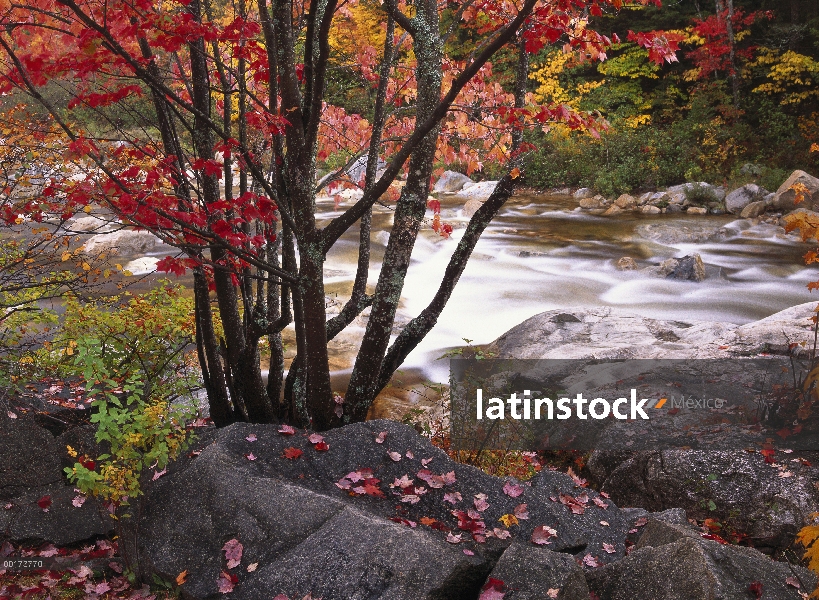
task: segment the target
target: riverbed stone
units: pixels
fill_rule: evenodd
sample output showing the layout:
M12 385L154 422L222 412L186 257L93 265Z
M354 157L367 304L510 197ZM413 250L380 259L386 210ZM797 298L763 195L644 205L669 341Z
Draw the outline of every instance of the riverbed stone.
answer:
M809 226L819 227L819 212L814 211L803 208L799 208L784 215L780 220L780 225L786 228L792 225L797 225L802 221L806 222ZM795 231L800 232L798 226Z
M685 280L699 282L705 279L705 268L702 260L699 254L692 255L683 257L676 259L676 263L667 275L668 278L680 280Z
M634 197L629 194L621 194L614 202L615 205L622 209L629 209L633 208L637 205L637 201Z
M659 214L661 213L661 209L659 207L649 204L647 204L642 207L641 212L645 214Z
M764 201L760 200L760 201L751 202L744 207L741 212L740 215L741 218L755 218L763 214L766 209L766 205Z
M466 183L472 183L472 180L467 176L461 173L447 170L441 176L435 184L433 188L433 193L452 192L460 191Z
M612 204L603 214L603 216L611 216L622 213L623 211L624 210L615 204Z
M579 203L580 208L588 210L599 209L604 207L603 203L599 200L593 197L586 198L582 198Z
M798 206L810 210L819 210L819 179L801 170L795 170L788 178L778 189L775 194L772 205L776 210L790 211L796 208L796 191L790 188L800 183L806 189L803 193L804 198L803 202Z
M626 256L619 259L616 264L618 270L624 270L622 271L633 270L637 270L638 266L634 258Z
M705 215L708 213L708 209L704 207L690 206L686 210L686 214L697 215Z
M641 238L648 239L658 243L674 245L678 244L699 243L724 240L736 234L733 230L728 229L704 220L700 222L673 223L659 222L646 223L639 225L635 228L635 234Z
M125 229L113 232L97 234L93 236L84 243L83 252L88 255L97 255L103 253L115 253L119 255L132 256L143 254L153 249L161 241L150 232Z
M725 206L728 212L735 214L741 213L743 209L753 202L759 201L770 192L753 183L749 183L738 188L730 192L725 199Z
M498 181L483 181L464 187L453 195L453 197L466 201L473 200L484 202L488 199L497 186Z
M573 197L578 200L581 200L586 198L590 198L594 196L594 192L592 189L583 187L579 189L574 192Z

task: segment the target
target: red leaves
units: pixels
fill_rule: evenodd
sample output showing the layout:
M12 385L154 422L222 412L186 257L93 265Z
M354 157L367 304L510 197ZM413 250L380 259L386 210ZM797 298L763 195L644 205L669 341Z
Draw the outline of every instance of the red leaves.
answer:
M284 424L279 428L278 432L283 435L293 435L295 434L295 430L292 426Z
M99 93L79 94L72 99L68 104L68 108L72 109L82 104L84 104L91 108L95 108L107 106L120 102L130 95L138 96L142 96L142 89L137 85L127 85L115 91L106 93Z
M52 504L52 500L50 495L43 495L37 502L38 506L44 511L42 512L48 512L49 508Z
M294 460L297 459L303 455L303 451L294 447L289 447L284 449L282 457L290 460Z
M171 273L178 277L184 275L187 269L185 263L182 259L166 256L157 263L156 266L157 271Z
M241 561L243 550L243 546L238 540L234 538L225 543L222 549L225 553L225 557L227 562L227 568L232 569L239 565Z
M545 545L551 543L550 538L557 536L557 531L554 529L545 525L540 526L535 528L532 533L531 540L535 545Z
M445 486L454 484L456 480L455 472L452 471L442 475L437 475L426 469L418 471L417 476L428 484L432 488L439 489Z
M514 484L512 482L508 482L504 485L503 489L503 493L513 498L520 496L524 491L524 487L520 485Z
M567 494L560 494L559 497L560 502L569 508L572 513L580 515L584 514L588 501L588 495L584 493L580 497L575 498Z
M217 580L217 588L220 593L224 594L229 593L233 591L236 583L238 583L238 578L236 575L229 573L225 571L221 571L219 578Z
M313 444L316 451L329 451L329 445L324 441L324 437L318 434L313 433L308 437L309 441Z
M753 597L758 599L762 598L763 592L763 584L759 581L753 581L749 586L747 590L749 594L753 595Z
M487 582L481 589L481 593L478 600L502 600L505 595L505 586L504 581L489 577Z
M685 40L685 35L679 33L659 31L637 33L629 31L627 39L648 50L650 60L658 65L664 62L678 62L675 52L679 49L679 44Z
M385 495L378 486L381 480L373 477L372 469L361 469L357 471L349 473L334 484L342 490L347 490L353 495L367 495L383 499ZM361 484L353 487L355 483Z

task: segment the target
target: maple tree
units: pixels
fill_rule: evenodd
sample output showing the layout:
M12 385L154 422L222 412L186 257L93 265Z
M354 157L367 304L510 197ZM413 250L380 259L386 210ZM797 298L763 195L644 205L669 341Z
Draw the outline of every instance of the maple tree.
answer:
M320 430L364 418L371 403L409 353L435 325L479 237L521 178L522 129L558 122L594 133L599 126L592 117L563 105L534 105L526 92L529 55L550 43L587 60L602 60L612 40L588 27L587 16L621 8L622 0L486 0L444 4L391 0L365 11L370 30L383 30L383 48L358 43L353 66L369 100L366 116L326 103L336 28L347 26L358 2L333 0L215 3L210 0L135 1L37 0L15 3L2 0L2 94L25 94L42 107L65 145L66 172L51 174L36 202L15 206L2 216L6 221L103 208L113 211L124 222L150 231L180 252L159 262L160 271L193 273L197 352L213 420L220 426L238 419L264 423L279 419ZM391 340L394 319L415 241L425 222L445 237L453 230L439 218L440 204L426 202L436 163L459 161L469 172L480 169L482 159L505 163L507 172L461 236L432 302ZM323 266L329 251L358 222L360 233L358 269L350 298L338 316L326 319ZM343 403L331 391L327 344L367 307L371 312ZM372 206L377 202L394 202L394 222L374 290L367 287ZM316 196L322 190L336 190L358 186L364 194L328 222L317 217ZM516 54L516 81L506 90L493 79L491 60L506 47ZM673 37L642 34L633 38L659 63L673 55ZM450 52L446 43L454 30L469 24L476 42L468 55ZM285 375L281 331L292 322L296 329L296 356ZM317 160L343 155L345 164L316 184ZM267 385L262 380L259 341L267 337L271 353ZM62 107L45 90L52 84L69 91L72 100ZM365 162L360 180L350 180L351 166ZM223 325L224 339L217 335L215 319Z

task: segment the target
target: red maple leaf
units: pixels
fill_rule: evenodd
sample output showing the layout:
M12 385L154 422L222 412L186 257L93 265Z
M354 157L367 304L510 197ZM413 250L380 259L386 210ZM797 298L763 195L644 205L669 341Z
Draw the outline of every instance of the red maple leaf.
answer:
M44 511L48 510L52 503L51 496L49 495L45 495L37 501L38 506Z
M284 449L283 453L283 457L292 460L298 459L303 454L302 450L293 447L289 447Z

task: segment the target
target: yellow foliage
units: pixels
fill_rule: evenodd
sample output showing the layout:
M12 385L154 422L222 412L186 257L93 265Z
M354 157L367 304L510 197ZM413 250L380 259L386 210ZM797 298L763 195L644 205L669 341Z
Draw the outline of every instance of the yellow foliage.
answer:
M505 514L498 519L506 528L519 524L518 518L513 514Z
M814 523L801 529L796 536L796 540L803 545L806 549L805 553L803 557L808 560L808 568L819 574L819 543L816 542L819 540L819 524ZM811 594L811 598L819 598L819 587ZM810 517L815 520L819 517L819 513L813 513Z
M360 1L347 6L334 21L334 25L329 34L329 42L332 49L351 56L355 55L358 49L364 46L371 46L377 48L382 48L384 43L385 31L383 26L385 15L380 5L374 2Z
M762 49L758 58L749 66L768 66L767 82L755 87L753 92L771 95L776 94L781 94L780 104L784 105L793 104L800 104L811 97L819 97L819 63L809 57L790 50L780 55L771 50Z

